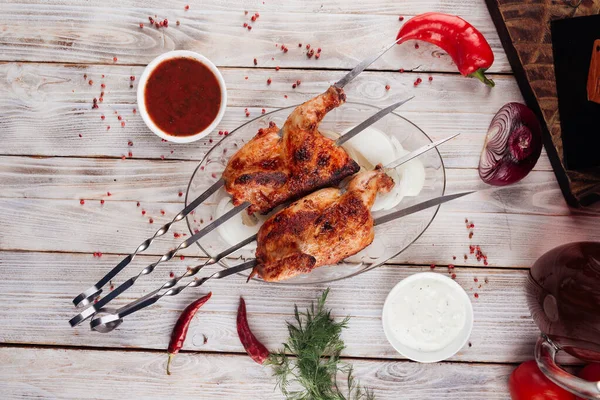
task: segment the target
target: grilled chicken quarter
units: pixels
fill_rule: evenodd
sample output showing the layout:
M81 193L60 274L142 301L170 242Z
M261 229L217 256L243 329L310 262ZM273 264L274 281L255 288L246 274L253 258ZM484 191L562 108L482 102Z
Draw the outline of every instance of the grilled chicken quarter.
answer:
M259 275L264 281L278 281L290 278L303 273L311 272L314 268L325 265L332 265L358 252L372 243L374 236L374 225L372 216L370 211L378 193L387 193L394 187L394 181L379 167L374 170L358 174L350 181L345 192L337 188L328 188L317 191L297 201L276 213L267 220L260 229L257 238L256 258L258 263L251 275Z
M257 135L232 156L223 174L226 191L232 195L234 205L238 205L246 201L252 204L248 209L249 214L257 212L266 213L281 204L298 198L320 188L336 185L345 178L358 172L360 167L347 153L332 140L325 137L318 131L319 124L328 112L344 103L346 97L342 89L332 86L327 91L300 105L290 114L283 127L283 137L278 136L279 128L273 123L267 128L260 129Z

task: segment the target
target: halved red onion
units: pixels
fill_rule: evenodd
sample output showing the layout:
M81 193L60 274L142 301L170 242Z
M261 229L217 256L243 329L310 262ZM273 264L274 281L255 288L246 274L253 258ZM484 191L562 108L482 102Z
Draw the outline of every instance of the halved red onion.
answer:
M512 102L504 105L492 119L486 137L478 168L480 177L484 182L492 185L501 186L514 183L522 179L532 170L540 156L542 148L541 127L533 111L523 104Z

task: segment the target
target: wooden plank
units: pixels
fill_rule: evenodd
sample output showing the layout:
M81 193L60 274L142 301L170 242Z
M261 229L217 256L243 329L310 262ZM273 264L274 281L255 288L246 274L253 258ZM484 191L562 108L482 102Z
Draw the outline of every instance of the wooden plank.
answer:
M5 362L0 365L0 375L4 396L11 398L31 397L77 399L131 398L160 399L176 397L183 399L282 399L269 367L259 366L246 356L180 354L174 361L176 367L171 377L165 374L166 355L162 353L70 350L9 348L2 348L0 355ZM378 399L398 399L401 392L403 399L439 398L460 400L471 399L508 399L506 379L514 367L510 365L426 364L386 361L352 360L356 376L362 384L373 389Z
M32 199L0 199L0 225L5 229L0 239L0 250L52 251L122 253L128 253L137 247L141 241L153 234L159 226L170 220L182 207L182 203L158 203L148 202L137 208L135 201L114 202L109 200L102 206L99 201L89 201L82 205L76 200ZM459 257L455 264L462 265L482 266L471 256L466 262L461 255L469 253L469 245L481 245L491 266L510 267L528 267L544 252L562 243L579 240L600 240L600 218L583 215L576 216L562 215L553 216L479 212L472 208L468 211L452 211L452 204L442 206L434 221L418 240L400 255L391 260L395 263L425 263L448 264L453 256ZM378 237L384 246L390 246L406 237L402 223L385 225L385 234ZM181 242L170 234L150 248L148 254L161 255ZM208 203L197 208L195 218L208 223L215 208ZM475 236L470 240L464 222L465 217L476 223ZM205 245L218 246L216 234L202 239ZM200 252L195 246L182 251L183 255L196 255ZM185 224L181 223L175 231L186 234ZM174 192L170 195L173 201L184 201ZM414 220L404 219L404 225ZM142 208L147 212L144 216L141 212Z
M430 266L385 266L349 279L318 285L277 285L254 282L248 283L240 276L210 282L200 289L187 291L176 297L167 297L148 309L128 318L119 329L109 334L91 332L87 323L73 329L66 322L77 313L70 300L98 279L121 259L116 255L104 255L100 258L78 254L2 252L0 258L0 290L4 304L0 311L0 320L9 322L0 325L0 342L7 343L152 349L166 349L172 327L182 309L201 294L213 290L213 297L202 309L190 328L185 350L205 352L243 352L235 326L235 319L239 295L244 297L247 303L250 323L255 333L269 349L278 349L288 336L285 321L293 320L293 304L306 308L327 286L331 289L327 304L339 318L352 314L348 329L342 334L347 346L343 355L357 357L402 358L388 343L383 332L380 316L386 296L396 283L413 273L430 270ZM459 361L494 362L518 362L531 358L535 341L539 333L529 313L524 290L527 274L525 270L474 269L456 267L454 271L457 281L471 297L476 320L470 340L472 347L466 346L452 359ZM170 271L180 272L197 260L174 261L168 268L158 268L153 275L140 279L133 288L113 303L120 306L152 290L167 279ZM129 274L125 273L113 282L117 286ZM447 275L447 268L437 267L434 271ZM140 263L151 262L153 258L140 256ZM201 276L219 268L215 266Z
M180 199L174 195L187 186L198 163L194 161L144 160L134 159L124 162L120 159L74 158L55 157L47 158L0 156L0 198L78 199L114 201L171 202L179 203ZM464 191L479 191L472 195L455 201L448 205L448 210L468 212L475 209L480 212L513 213L555 215L569 215L572 211L567 207L558 187L554 174L550 171L534 171L520 183L506 187L494 187L483 184L476 169L446 169L447 189L449 193ZM600 215L600 208L578 211Z
M248 6L241 4L227 4L227 9L218 10L197 6L185 11L183 6L166 8L162 6L148 8L133 4L83 6L74 0L61 4L3 4L0 9L0 25L11 26L0 35L0 61L40 61L112 64L115 56L119 63L143 65L168 50L185 49L201 52L220 66L251 67L255 57L264 65L298 68L352 68L357 62L393 41L401 23L398 18L401 7L392 15L370 14L307 13L298 0L295 5L299 13L272 11L268 4L261 7L260 16L250 32L242 26L244 22L250 22L250 15L245 16L243 11ZM413 43L406 43L390 52L372 66L372 69L385 70L412 69L457 72L450 57L434 46L425 44L416 50ZM511 72L490 16L485 14L474 14L467 17L487 38L496 56L491 72ZM298 48L298 43L309 43L324 50L320 59L308 58L304 47ZM158 15L159 19L169 18L169 28L157 29L148 27L148 16ZM290 51L283 55L276 43L288 45ZM139 23L145 23L147 27L140 29ZM269 62L273 56L277 60Z
M325 2L318 0L293 0L282 2L265 3L261 0L250 0L242 1L236 0L225 2L218 0L205 0L200 3L186 0L176 0L168 3L171 10L180 10L189 4L191 11L205 10L226 11L236 10L240 12L244 10L249 10L249 16L256 12L271 11L281 13L311 13L334 14L380 14L397 16L402 15L416 15L434 10L440 12L456 14L466 18L473 16L483 17L489 15L487 9L482 6L474 7L472 2L461 0L438 0L406 1L399 3L393 0L366 0L359 2L350 2L343 0L332 0ZM106 7L127 8L139 8L139 2L132 0L107 0L101 4ZM159 0L150 0L143 3L149 9L161 9L166 4ZM43 3L50 5L59 5L66 6L74 3L70 0L52 0ZM8 0L4 3L17 4L31 4L36 2L19 0ZM75 3L79 6L97 8L97 4Z
M147 129L140 116L132 114L136 101L135 90L129 88L131 75L139 76L142 67L108 66L76 66L9 63L0 66L0 88L5 94L0 100L0 124L3 128L4 143L0 153L13 155L122 157L131 149L133 158L156 158L200 160L213 144L209 141L219 139L218 130L233 131L236 127L248 121L243 109L249 107L251 118L259 116L263 107L268 111L277 108L290 106L308 100L342 75L337 71L319 71L247 69L222 69L228 85L229 108L222 123L212 135L194 143L183 145L162 142ZM460 136L440 148L446 167L476 168L489 122L501 105L510 101L521 101L521 96L512 77L496 76L497 86L491 91L475 80L435 74L431 84L426 75L365 72L347 87L348 101L364 102L381 107L403 99L412 94L418 96L397 111L413 121L435 140L460 132ZM106 84L104 101L96 111L91 109L92 99L100 96L100 83ZM544 154L535 169L552 170ZM426 81L415 89L413 83L418 75ZM304 83L297 89L291 89L291 83L299 79ZM115 111L125 119L126 127L121 127ZM84 73L95 82L91 87L83 77ZM127 142L133 140L134 148L128 149ZM274 81L270 86L265 83L270 76ZM391 84L391 90L385 91L385 84Z

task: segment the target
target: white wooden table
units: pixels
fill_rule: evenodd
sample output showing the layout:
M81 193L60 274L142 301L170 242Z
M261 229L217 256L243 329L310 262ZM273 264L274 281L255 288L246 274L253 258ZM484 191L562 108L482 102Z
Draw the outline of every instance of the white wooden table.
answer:
M214 294L192 325L184 350L173 362L173 376L165 376L166 348L172 326L184 306L199 295L192 291L166 300L128 320L122 328L106 336L90 332L86 325L73 329L66 323L74 313L71 298L97 279L182 208L184 191L193 170L210 146L207 139L183 146L159 141L134 113L136 85L129 76L139 76L149 60L170 49L190 49L206 55L220 67L228 86L229 106L219 130L230 130L247 121L244 107L255 117L262 111L296 104L315 96L360 60L392 41L400 25L399 19L431 10L459 14L477 26L491 43L497 60L490 70L497 86L491 90L475 80L460 77L448 56L424 43L417 51L411 42L393 49L347 87L348 99L383 106L413 94L417 96L400 111L436 140L460 131L463 135L440 148L447 170L448 192L479 189L479 193L443 206L430 228L414 245L383 267L351 279L332 283L329 304L336 316L353 316L343 336L347 346L344 352L363 384L371 386L379 399L508 399L506 379L515 364L530 358L538 332L527 308L523 287L529 265L544 252L557 245L574 240L600 240L600 221L598 210L571 211L564 202L545 153L532 173L520 183L504 189L490 188L479 180L476 168L487 126L501 104L522 99L485 5L482 0L339 0L157 1L110 0L83 3L75 0L3 0L0 6L0 332L0 385L3 398L177 398L280 399L270 369L253 363L244 352L236 334L235 313L240 294L248 301L250 325L269 348L277 348L287 337L285 322L291 318L294 303L306 306L328 285L302 286L246 285L239 277L208 285ZM385 296L397 281L434 263L441 274L449 263L456 264L456 279L472 297L476 320L469 344L447 362L429 365L404 361L385 340L379 317ZM167 267L142 280L120 302L129 301L152 288L170 273ZM142 266L178 242L171 234L137 259ZM185 250L186 259L173 261L172 271L200 261L196 247ZM468 256L469 244L478 244L489 257L488 267ZM323 48L320 60L308 59L297 43ZM167 29L148 28L148 15L171 21ZM92 99L99 96L102 82L106 85L104 101L96 111L91 109ZM251 32L241 26L255 11L261 13ZM475 222L474 237L469 241L464 219ZM284 55L275 44L286 44L290 51ZM290 84L299 78L303 84L293 91ZM415 88L412 83L420 76L424 82ZM127 123L122 128L115 112Z

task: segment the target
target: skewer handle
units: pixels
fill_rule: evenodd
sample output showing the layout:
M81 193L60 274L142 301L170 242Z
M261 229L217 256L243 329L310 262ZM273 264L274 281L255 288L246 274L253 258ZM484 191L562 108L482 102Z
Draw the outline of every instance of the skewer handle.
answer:
M190 237L181 243L174 249L163 255L155 262L147 266L138 273L127 280L96 303L85 309L80 313L71 319L69 322L72 327L78 325L86 319L90 317L104 307L111 301L134 285L137 279L144 275L148 275L153 272L156 267L163 262L171 260L179 250L184 249L188 247L215 229L233 216L249 207L251 203L245 202L240 205L230 210Z
M116 266L110 271L93 286L81 293L73 299L73 303L77 307L88 305L101 294L102 288L128 265L135 257L139 253L144 251L149 248L153 241L157 238L167 233L172 225L186 217L192 211L225 184L223 179L220 179L184 208L169 222L158 229L153 236L147 239L138 246L135 251L127 256Z
M164 296L175 296L179 294L188 287L199 287L207 281L211 279L220 279L243 271L252 268L256 265L256 260L252 259L234 267L218 271L207 277L197 280L192 280L184 285L172 288L161 294L148 295L122 308L114 313L95 318L90 323L91 329L103 333L107 333L113 330L123 322L123 318L149 306L154 304Z

